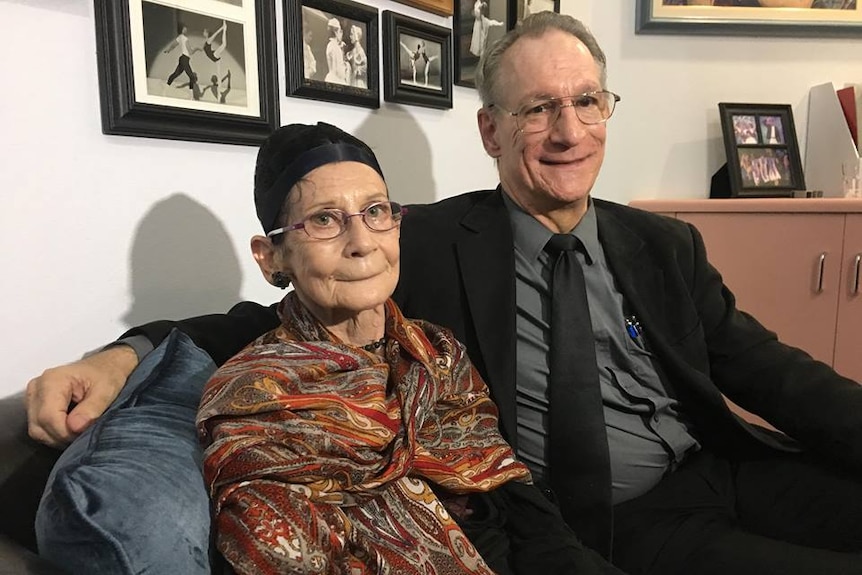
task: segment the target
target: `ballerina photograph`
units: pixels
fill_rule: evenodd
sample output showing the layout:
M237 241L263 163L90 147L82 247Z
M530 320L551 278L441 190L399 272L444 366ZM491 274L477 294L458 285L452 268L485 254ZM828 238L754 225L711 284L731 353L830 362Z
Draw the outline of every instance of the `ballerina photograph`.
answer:
M143 1L142 8L147 84L147 92L150 96L222 106L246 107L248 102L246 90L244 32L243 25L220 18L216 18L190 11L178 9ZM169 38L165 32L172 29L173 33Z
M480 57L487 47L499 39L509 29L509 10L507 2L503 0L462 0L457 6L453 27L455 50L455 83L464 86L475 87L475 70ZM553 0L532 0L532 2L549 2L553 5ZM518 4L527 0L516 0Z
M499 27L505 33L504 21L493 19L488 16L489 5L487 0L475 0L472 10L472 15L474 19L473 29L470 47L470 53L480 58L483 53L488 40L489 30L493 27Z
M452 108L452 33L450 29L388 11L383 12L384 31L383 37L384 57L384 97L386 101L444 109Z
M401 60L401 83L439 90L441 89L439 67L433 63L440 58L440 45L432 42L430 48L425 40L408 35L402 34L399 42L403 51ZM437 72L432 73L433 68L437 68Z

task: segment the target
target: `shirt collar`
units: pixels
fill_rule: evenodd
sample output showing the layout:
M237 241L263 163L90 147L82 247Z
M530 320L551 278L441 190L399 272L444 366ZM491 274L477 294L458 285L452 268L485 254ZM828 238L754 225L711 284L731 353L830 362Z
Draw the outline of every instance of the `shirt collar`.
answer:
M512 225L514 243L517 249L531 261L536 261L553 233L514 202L503 190L502 194ZM590 197L587 211L571 233L581 241L586 258L586 264L591 265L600 249L597 220L593 202Z

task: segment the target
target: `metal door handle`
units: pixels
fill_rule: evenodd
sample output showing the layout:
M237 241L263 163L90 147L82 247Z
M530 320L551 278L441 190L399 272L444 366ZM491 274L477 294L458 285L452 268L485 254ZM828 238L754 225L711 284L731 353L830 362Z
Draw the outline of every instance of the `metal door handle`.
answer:
M859 293L860 283L860 267L862 267L862 253L855 255L854 266L853 286L850 294L855 295Z
M827 254L828 253L824 252L819 255L818 270L818 279L816 291L817 293L821 293L823 290L823 286L825 266L825 262Z

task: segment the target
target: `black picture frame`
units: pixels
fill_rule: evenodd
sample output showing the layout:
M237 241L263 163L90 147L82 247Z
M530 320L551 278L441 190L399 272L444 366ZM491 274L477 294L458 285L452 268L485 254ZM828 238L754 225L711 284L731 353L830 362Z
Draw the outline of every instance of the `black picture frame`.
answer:
M461 86L475 88L475 71L484 48L490 45L512 28L512 11L508 0L455 0L455 10L453 19L454 71L454 84ZM485 20L477 20L476 14L480 12ZM483 36L481 30L483 26L485 31Z
M379 83L379 14L378 9L348 0L284 0L284 34L287 86L287 96L339 103L374 109L380 108ZM330 33L338 29L327 24L336 21L341 30L342 63L346 66L344 73L337 74L329 69L329 51L336 50ZM354 35L355 29L361 32L358 43ZM307 33L312 41L308 42ZM353 65L358 58L359 64ZM311 66L306 67L311 62L315 65Z
M718 103L727 160L730 197L792 197L795 191L805 189L804 177L792 110L789 105L772 104Z
M157 0L95 0L96 47L101 106L102 133L106 134L230 144L259 145L279 124L274 0L248 0L239 7L227 2L219 14L197 12L192 8L177 8L175 3L165 4ZM210 53L218 55L218 62L206 57L203 27L212 27ZM184 67L180 59L184 50L192 52ZM254 31L255 38L246 38L248 31ZM185 49L177 41L184 35ZM185 33L179 27L185 25Z
M393 12L383 11L384 87L384 97L386 101L440 109L452 109L452 71L451 30Z
M822 37L858 38L862 32L862 5L856 0L843 0L840 7L826 10L816 6L808 8L706 6L688 6L679 0L637 0L635 29L638 34L744 35L759 36Z
M560 13L560 0L509 0L509 30L518 25L525 18L525 11L529 11L527 15L537 12L544 11L551 11L556 13Z

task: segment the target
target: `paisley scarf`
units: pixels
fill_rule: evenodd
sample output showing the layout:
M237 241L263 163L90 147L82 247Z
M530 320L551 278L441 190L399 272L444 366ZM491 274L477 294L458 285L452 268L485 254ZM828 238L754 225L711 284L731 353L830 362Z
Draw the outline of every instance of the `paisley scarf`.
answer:
M425 322L405 319L392 299L386 302L385 357L338 341L290 292L281 303L282 326L256 340L217 371L205 389L197 420L205 451L204 476L215 505L218 548L239 574L299 573L306 574L488 574L492 573L430 487L434 484L450 495L489 491L513 479L528 483L530 474L498 433L496 407L461 345L449 331Z

